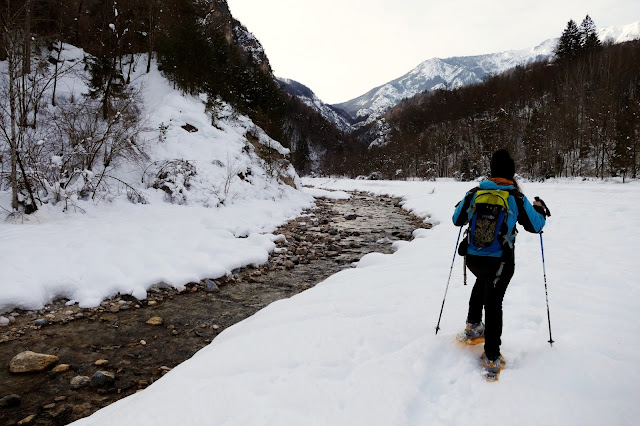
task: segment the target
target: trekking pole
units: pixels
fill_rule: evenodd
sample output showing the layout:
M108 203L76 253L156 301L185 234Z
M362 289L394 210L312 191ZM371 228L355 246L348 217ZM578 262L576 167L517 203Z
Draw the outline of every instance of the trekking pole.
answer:
M436 336L440 328L439 325L440 323L446 297L448 290L449 285L455 260L455 258L459 242L462 230L462 227L460 227L459 235L458 236L455 247L451 266L447 283L444 296L440 313L438 321L436 328Z
M463 267L463 282L466 287L467 283L467 268L466 263L467 265L466 256L464 256Z
M544 253L543 239L542 234L542 230L540 233L540 239L542 259L545 290L546 301L548 321L549 330L549 334L550 338L548 342L550 342L551 347L554 342L552 338L551 329L550 314L548 298L548 291L547 286L546 271Z

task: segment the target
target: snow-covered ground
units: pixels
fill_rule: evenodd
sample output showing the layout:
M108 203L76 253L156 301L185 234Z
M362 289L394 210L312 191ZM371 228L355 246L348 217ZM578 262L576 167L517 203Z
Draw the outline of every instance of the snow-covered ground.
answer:
M143 55L133 76L133 84L139 87L145 131L141 140L149 159L143 163L120 161L119 167L110 173L127 182L146 198L148 204L133 204L127 200L127 189L114 183L108 200L70 198L67 212L63 213L64 203L41 205L37 213L12 221L0 220L0 315L15 308L38 309L60 296L83 307L92 307L119 292L146 299L146 290L154 284L163 283L179 288L192 281L222 276L241 266L265 263L277 237L271 234L279 225L299 215L302 210L313 205L313 196L281 182L277 174L301 187L296 171L289 165L274 173L256 153L262 144L284 155L290 151L270 138L246 117L233 113L228 105L223 104L214 126L202 98L182 95L159 73L154 62L151 73L146 75ZM195 168L196 173L187 180L183 172L170 184L181 205L168 203L165 192L148 185L162 163L173 160L184 160ZM58 90L58 98L78 97L87 90L80 66L77 74L70 74L61 80ZM66 44L63 54L80 65L84 52ZM0 210L9 211L10 195L9 191L0 191ZM184 129L187 124L198 130L190 132ZM253 134L253 144L247 140L247 133Z
M341 425L632 425L640 416L640 367L640 321L636 318L640 303L640 264L637 260L636 241L640 235L640 223L636 219L640 205L640 183L565 182L526 183L523 189L528 196L541 195L553 213L544 231L544 240L552 330L555 344L550 348L539 235L520 233L517 242L516 273L506 293L502 352L508 361L499 383L486 383L477 364L482 348L462 346L455 341L455 334L463 328L471 286L463 287L461 262L456 260L438 336L435 331L458 231L449 221L455 204L472 185L449 181L427 182L398 182L315 179L304 182L326 190L361 190L404 197L404 207L438 226L416 232L413 242L399 242L393 255L374 253L365 256L356 268L344 270L304 293L275 303L225 331L208 346L148 388L78 421L78 425ZM190 257L190 246L174 257ZM60 267L74 268L73 259L67 259ZM103 245L94 239L96 251Z

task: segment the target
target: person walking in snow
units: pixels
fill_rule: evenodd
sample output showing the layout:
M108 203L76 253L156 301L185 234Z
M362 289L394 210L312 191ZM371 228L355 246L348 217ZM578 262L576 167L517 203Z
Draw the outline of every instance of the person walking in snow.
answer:
M527 232L540 233L545 225L548 210L541 199L537 198L533 204L523 195L515 179L515 164L508 151L501 148L492 155L490 167L491 177L480 182L479 186L469 191L456 207L452 218L455 226L470 225L457 253L466 257L467 266L477 279L471 293L465 331L458 336L458 340L468 344L484 343L483 363L488 374L498 375L504 365L504 359L500 352L503 313L502 304L507 287L514 273L514 257L515 239L517 232L516 223L522 225ZM484 307L485 324L482 323L482 313Z

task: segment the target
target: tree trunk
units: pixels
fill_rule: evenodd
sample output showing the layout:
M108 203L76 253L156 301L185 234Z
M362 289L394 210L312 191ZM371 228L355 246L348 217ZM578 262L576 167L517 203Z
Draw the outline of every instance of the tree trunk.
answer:
M38 210L36 202L33 191L29 182L23 165L17 152L16 159L21 171L25 185L31 201L32 205L33 211L29 210L28 212L25 208L25 213L29 214L34 212Z
M134 58L134 54L132 51L130 58L130 64L126 81L127 86L129 83L130 85L131 73L134 63L135 57Z
M80 19L82 14L82 10L84 9L83 5L83 1L81 0L78 5L77 16L75 20L75 45L78 46L80 45L79 38L79 27Z
M14 210L18 210L18 195L17 172L17 133L15 87L16 61L12 47L11 45L7 50L8 52L9 89L10 119L10 132L9 139L11 163L11 171L10 180L12 191L12 200L11 205ZM7 42L12 43L9 39Z
M56 99L55 101L56 94L58 75L58 71L61 55L61 54L63 47L63 43L61 39L60 44L60 46L56 60L54 73L53 80L52 101L52 106L56 107Z
M31 4L31 0L25 0L25 16L24 39L24 44L23 67L23 74L26 75L30 74L31 70L31 34L30 23L31 13L30 8Z
M150 72L155 41L155 31L157 7L156 6L156 0L151 0L149 3L149 20L148 43L148 53L146 73Z

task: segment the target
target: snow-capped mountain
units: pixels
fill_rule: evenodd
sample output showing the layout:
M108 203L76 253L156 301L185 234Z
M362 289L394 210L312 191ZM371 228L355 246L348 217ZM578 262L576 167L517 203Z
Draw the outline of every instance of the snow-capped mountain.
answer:
M501 73L518 65L523 65L551 58L558 39L554 38L545 41L534 48L509 51L473 56L428 59L406 74L381 86L377 87L354 99L333 106L345 111L357 122L355 127L359 127L373 121L390 108L399 103L402 99L409 98L421 92L442 89L455 89L466 85L480 82L488 76ZM598 33L600 40L618 43L635 39L640 37L640 21L628 25L607 27L599 29Z
M293 80L284 78L276 78L276 80L282 88L283 88L291 95L296 97L308 106L316 110L339 129L344 132L348 132L352 130L352 125L353 121L349 115L345 111L330 105L326 104L318 98L312 90L303 84Z

